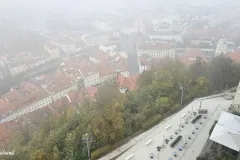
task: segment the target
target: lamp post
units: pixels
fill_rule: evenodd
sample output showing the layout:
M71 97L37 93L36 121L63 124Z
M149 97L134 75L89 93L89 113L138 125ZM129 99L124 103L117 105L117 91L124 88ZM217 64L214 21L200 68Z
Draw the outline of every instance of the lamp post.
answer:
M200 100L200 107L199 108L203 107L202 106L202 101L204 100Z
M226 95L227 90L228 86L227 84L225 87L225 90L224 95Z
M86 143L88 152L88 160L91 160L90 149L90 145L92 142L92 137L90 134L89 136L87 132L86 134L82 136L82 142L85 143Z
M180 85L181 93L181 105L183 105L183 101L184 91L184 86L182 85Z
M164 146L165 138L165 133L163 136L163 144Z
M187 136L185 132L185 140L184 144L188 143L187 142L186 137Z
M179 131L181 130L181 118L180 118Z

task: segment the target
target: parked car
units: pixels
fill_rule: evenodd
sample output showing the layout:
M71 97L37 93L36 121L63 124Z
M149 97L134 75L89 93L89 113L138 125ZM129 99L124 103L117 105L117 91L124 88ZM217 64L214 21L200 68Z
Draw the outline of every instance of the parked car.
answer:
M199 109L198 112L198 114L207 114L208 112L208 110L206 109Z

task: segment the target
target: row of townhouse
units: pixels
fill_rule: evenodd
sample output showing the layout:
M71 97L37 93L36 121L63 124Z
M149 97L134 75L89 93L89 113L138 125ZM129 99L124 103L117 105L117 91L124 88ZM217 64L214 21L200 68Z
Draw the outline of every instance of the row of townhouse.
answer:
M51 61L56 58L54 57L46 51L40 51L38 52L23 52L12 54L6 55L5 61L3 62L5 66L4 66L6 71L7 69L8 71L11 76L15 76L25 72L29 70L43 65ZM59 53L58 54L59 56Z
M60 38L56 39L53 38L49 43L45 44L44 48L54 57L59 55L57 49L62 53L68 55L76 53L84 49L87 49L101 46L102 45L109 44L109 42L115 42L115 39L119 39L119 35L116 35L115 32L109 32L99 32L91 34L79 36L78 34L74 35L67 35Z
M148 43L146 44L140 45L138 48L138 53L139 57L141 55L148 55L153 58L157 58L168 57L173 59L175 56L175 49L173 45L164 43Z
M5 114L1 116L1 123L7 122L30 113L31 112L35 110L46 106L52 103L52 100L50 96L40 87L34 85L28 82L25 82L19 86L15 88L11 89L11 91L2 96L2 101L6 101L4 102L9 104L13 106L13 108L6 108L5 110Z
M217 43L215 54L215 56L224 55L225 55L230 52L234 52L235 47L234 42L226 40L227 39L219 39Z
M167 32L163 31L164 32L160 31L156 31L150 35L150 39L153 40L161 40L172 41L181 42L183 41L183 37L185 34L185 32L175 31L171 31Z
M28 81L23 83L16 87L11 89L11 91L3 95L2 96L2 101L7 104L13 107L7 107L1 106L0 109L4 112L1 112L1 123L7 122L23 116L28 114L36 110L47 106L67 95L68 92L78 90L78 86L76 82L71 75L67 75L62 72L55 72L57 73L50 74L46 76L44 75L36 77Z
M101 83L105 83L105 82L113 79L119 73L125 76L129 76L129 73L127 67L127 62L126 60L127 56L121 52L117 52L114 54L107 53L100 50L93 50L89 52L89 57L87 58L82 59L78 58L66 60L62 65L63 70L67 72L72 72L75 77L82 77L84 84L85 88L91 87Z
M87 89L88 88L105 82L114 80L119 74L123 75L128 78L129 74L127 68L126 59L117 54L111 56L107 53L98 50L93 53L91 58L98 59L98 61L93 61L89 58L85 59L76 58L67 60L62 63L58 71L50 74L37 76L22 84L17 87L13 88L10 92L2 96L2 100L7 103L8 103L14 107L10 110L3 107L2 110L6 110L5 114L1 114L1 123L9 121L28 114L32 112L37 109L45 107L54 102L59 100L67 95L70 91L76 91L83 87Z
M52 58L54 58L54 59L59 57L60 55L60 53L59 49L56 44L55 44L51 42L47 42L49 43L44 44L44 49L49 53Z
M67 38L63 39L57 40L50 42L52 43L63 53L67 55L68 55L79 52L79 51L83 49L83 46L80 44L79 46L79 42L77 42L71 39Z
M173 45L165 43L155 43L151 42L153 43L146 43L142 45L138 46L138 58L139 72L140 74L145 71L150 69L153 63L156 63L160 59L165 58L169 58L174 59L175 57L175 49Z
M82 40L84 44L84 48L87 48L98 47L103 44L106 44L110 42L110 33L108 32L98 32L100 33L96 33L82 36Z
M209 29L204 29L200 30L195 30L189 31L185 37L185 39L189 40L191 44L201 49L201 51L208 54L213 54L211 55L215 56L225 55L230 52L234 52L235 46L233 40L229 40L225 38L223 38L227 36L217 30Z
M175 57L177 58L181 61L180 62L187 66L189 66L198 60L200 60L204 63L207 63L212 59L205 55L204 52L200 50L202 49L192 48L191 49L187 49L180 57ZM139 54L138 60L139 66L139 70L140 74L147 70L151 69L152 65L155 65L161 63L166 58L172 58L172 56L168 55L169 56L160 57L156 58L150 54L141 54L140 56Z

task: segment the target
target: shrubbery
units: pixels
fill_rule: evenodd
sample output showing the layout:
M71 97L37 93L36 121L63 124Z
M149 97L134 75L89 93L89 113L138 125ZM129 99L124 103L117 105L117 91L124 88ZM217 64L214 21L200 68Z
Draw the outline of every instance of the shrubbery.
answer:
M92 152L91 155L92 160L98 159L99 158L107 153L112 150L112 146L111 145L107 145L105 146L100 148Z
M144 129L145 130L150 128L157 124L162 120L162 116L160 115L156 115L154 116L149 118L147 122L146 120L146 122L142 124L142 129Z

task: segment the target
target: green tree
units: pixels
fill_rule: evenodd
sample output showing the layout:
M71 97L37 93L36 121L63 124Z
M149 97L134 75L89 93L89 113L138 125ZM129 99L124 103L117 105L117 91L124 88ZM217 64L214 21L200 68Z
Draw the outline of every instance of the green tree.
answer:
M213 90L218 90L216 91L223 90L227 84L230 87L236 86L237 85L239 81L238 76L240 75L235 75L234 68L234 66L231 59L228 58L223 56L218 56L212 60L208 67L208 79L210 86Z
M200 76L204 76L206 75L207 65L202 59L203 58L198 57L195 62L191 65L190 64L189 70L190 68L190 73L193 77L194 79L198 79L196 78Z
M98 140L102 141L104 143L110 143L110 144L114 143L123 138L124 134L125 134L124 123L122 112L122 105L117 102L111 105L107 105L104 109L104 110L103 114L95 118L94 117L93 130L94 134Z

